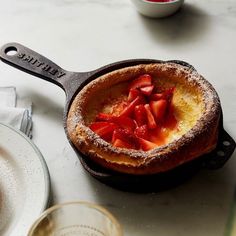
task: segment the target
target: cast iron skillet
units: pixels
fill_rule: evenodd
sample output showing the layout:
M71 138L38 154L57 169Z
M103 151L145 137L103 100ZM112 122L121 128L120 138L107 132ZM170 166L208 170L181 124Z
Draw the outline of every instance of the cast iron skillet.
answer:
M76 152L84 168L94 177L106 184L119 189L127 191L143 192L150 191L160 191L177 185L189 178L201 168L216 169L221 168L233 153L236 145L234 141L224 129L223 126L223 116L221 116L220 129L218 143L216 149L210 153L180 166L170 171L158 174L152 175L139 176L120 173L108 170L99 166L91 161L78 151L69 139L70 143ZM83 87L91 81L104 74L122 68L141 64L160 63L160 62L165 63L165 61L150 59L139 59L120 61L89 72L72 72L64 70L43 56L17 43L10 43L3 46L0 51L0 59L4 62L19 69L60 86L66 92L66 103L64 113L64 128L67 135L67 126L66 128L67 115L71 104L74 98ZM196 68L183 61L171 60L173 61L166 61L186 66L193 70Z

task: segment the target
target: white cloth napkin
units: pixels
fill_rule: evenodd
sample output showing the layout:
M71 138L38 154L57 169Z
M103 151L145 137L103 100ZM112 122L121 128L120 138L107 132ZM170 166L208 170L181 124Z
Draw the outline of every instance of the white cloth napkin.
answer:
M26 134L28 137L32 138L32 103L30 100L24 99L17 99L16 91L16 87L0 87L0 122L4 124L10 125Z

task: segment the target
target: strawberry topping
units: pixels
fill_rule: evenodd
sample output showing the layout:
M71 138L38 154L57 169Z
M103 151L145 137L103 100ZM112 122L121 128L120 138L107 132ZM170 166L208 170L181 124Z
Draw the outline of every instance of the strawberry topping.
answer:
M155 129L157 126L156 122L150 108L150 105L149 104L145 104L145 107L144 105L146 112L147 120L147 124L149 129Z
M172 100L175 89L174 87L169 88L155 87L152 81L152 76L148 74L143 74L132 81L129 86L129 90L127 96L127 100L123 100L126 104L116 115L104 113L97 114L95 121L90 124L89 128L100 136L104 140L111 143L115 147L133 149L140 149L144 151L148 151L166 143L169 131L178 128L178 124L174 114L174 107Z
M139 138L148 139L149 139L149 132L148 127L145 123L145 125L143 125L139 127L136 128L134 132L134 135Z
M142 150L147 151L155 148L159 146L158 145L154 143L144 139L140 138L139 139L140 145L142 149Z
M142 88L141 87L151 86L152 84L152 78L149 74L146 74L142 75L132 81L129 87L130 91L132 89Z
M134 99L140 95L140 91L137 89L130 89L129 91L128 98L129 103L130 102L134 100Z
M133 112L136 105L143 104L145 103L145 99L141 96L138 96L121 112L120 116L131 116Z
M140 88L140 92L143 93L143 94L148 96L151 95L152 92L154 88L154 85L149 85L151 86L142 87Z
M133 149L134 148L133 145L122 140L118 139L117 138L113 144L114 147L125 148L129 149Z
M113 120L113 122L117 124L119 126L125 129L129 130L134 131L134 130L136 127L136 122L132 119L128 117L122 116L118 116L120 117L115 117Z
M125 142L131 144L129 145L136 146L137 144L136 138L134 134L134 133L127 129L122 128L118 128L114 130L112 138L112 143L113 143L118 139L119 139Z
M150 104L151 110L153 115L157 121L162 121L166 113L167 105L167 100L163 99L156 101L151 101Z
M92 130L99 135L99 136L107 141L107 140L111 140L111 139L113 132L117 127L117 125L113 123L109 122L95 122L90 125L90 129Z
M145 108L143 104L141 104L136 106L135 105L134 112L134 118L137 123L138 126L141 126L147 123L146 109Z
M115 116L114 116L110 114L103 113L99 113L96 117L96 120L99 121L108 121L112 122Z

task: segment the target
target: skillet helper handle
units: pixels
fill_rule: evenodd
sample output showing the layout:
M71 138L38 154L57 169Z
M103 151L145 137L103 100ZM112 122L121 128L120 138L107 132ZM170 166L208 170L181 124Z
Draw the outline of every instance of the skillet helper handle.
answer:
M16 43L8 43L3 46L0 50L0 59L4 62L23 71L53 83L59 86L64 89L63 82L64 80L71 72L66 71L45 57L30 49L20 44Z
M217 145L215 150L212 151L207 157L202 164L204 165L202 166L208 169L218 169L224 166L224 165L229 159L232 155L233 154L236 147L236 144L233 138L225 131L223 127L222 128L220 131Z

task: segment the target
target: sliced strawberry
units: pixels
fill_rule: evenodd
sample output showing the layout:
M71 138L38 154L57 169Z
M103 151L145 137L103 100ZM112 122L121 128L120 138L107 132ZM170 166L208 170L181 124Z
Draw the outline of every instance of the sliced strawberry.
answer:
M152 113L157 121L162 121L166 113L168 103L167 102L165 99L163 99L156 101L152 101L150 102L150 106Z
M147 96L150 96L154 88L154 85L150 85L150 86L141 87L140 89L141 93L142 93Z
M129 89L135 89L148 86L151 85L152 85L152 77L148 74L144 74L140 76L132 81L129 87Z
M143 104L141 104L136 106L135 105L134 112L134 118L137 123L138 127L139 126L143 125L147 123L147 119L146 112L145 108Z
M162 87L157 87L152 84L152 77L148 74L143 74L130 83L128 94L128 99L117 103L114 108L114 114L99 113L96 117L95 122L88 126L103 139L111 143L116 147L132 149L140 149L147 151L157 147L165 143L170 132L170 130L177 128L177 121L174 116L172 99L175 88L171 88L167 89ZM155 89L155 93L153 94L154 89Z
M154 100L154 101L158 100L163 99L167 100L168 102L171 101L171 100L173 96L174 90L175 92L175 87L172 87L168 89L158 93L153 94L150 96L150 100Z
M132 131L131 131L127 129L122 128L118 128L114 130L112 138L112 142L115 142L116 139L119 139L131 144L134 146L135 146L137 142L136 139L136 138Z
M143 125L139 127L136 128L134 132L135 136L141 138L145 139L149 139L149 134L148 127L145 123L145 125Z
M158 147L158 145L145 139L141 138L139 138L139 142L142 150L147 151L148 151L157 147Z
M145 104L144 106L146 111L147 120L147 124L149 129L154 129L158 126L157 125L155 121L154 117L151 111L149 104Z
M152 94L150 97L150 100L155 101L163 99L165 99L165 97L164 93L154 93L156 94Z
M162 145L166 143L166 139L168 135L168 131L164 128L158 127L158 128L151 130L150 129L149 136L149 141L150 141L158 145L158 146Z
M122 148L133 149L134 147L130 144L122 140L118 139L116 139L113 144L113 146Z
M110 114L103 113L99 113L96 117L96 120L101 121L106 121L114 123L121 127L128 129L133 130L136 128L136 124L134 120L128 117L122 116L116 117L118 116L114 116Z
M113 121L113 120L115 116L111 115L113 114L100 113L96 116L96 120L99 121Z
M118 126L116 124L108 122L95 122L93 123L88 127L102 138L106 140L110 140L112 136L113 132Z
M164 92L165 99L169 102L172 100L173 94L175 90L175 87L172 87L168 89Z
M128 96L128 100L129 102L133 101L136 97L140 95L140 91L139 91L136 89L130 89L129 92Z
M175 91L175 87L171 87L171 88L164 90L163 90L160 87L159 90L162 90L162 91L158 93L153 94L150 96L150 100L154 100L154 101L162 99L167 99L165 100L170 101L172 99L174 91Z
M113 122L120 126L121 127L132 131L136 128L136 124L133 119L132 119L128 117L122 116L117 117L113 118Z
M132 115L133 112L136 105L142 104L146 102L145 101L144 97L140 96L138 96L121 112L120 116L124 116L128 117L128 116Z
M172 130L177 128L178 126L178 122L173 113L172 109L170 107L167 115L162 125L163 125L164 128L172 129Z

